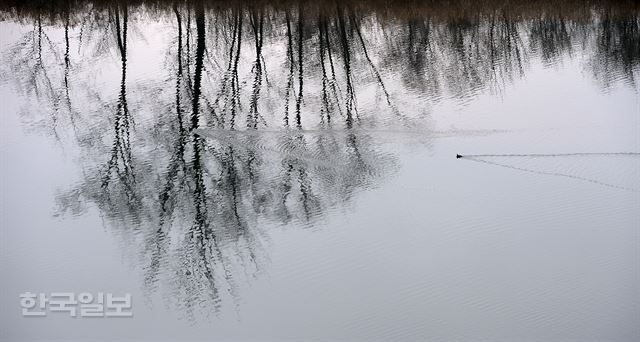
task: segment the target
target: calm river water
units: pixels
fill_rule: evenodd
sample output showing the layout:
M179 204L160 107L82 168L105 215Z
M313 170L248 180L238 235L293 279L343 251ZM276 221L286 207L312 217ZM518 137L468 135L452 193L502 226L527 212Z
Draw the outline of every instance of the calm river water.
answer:
M0 5L0 115L0 278L0 340L228 340L232 339L303 340L592 340L639 341L640 335L640 13L634 3L489 1L471 6L464 2L387 4L356 2L275 3L141 2L31 2ZM19 294L52 292L131 294L133 317L70 317L69 313L46 311L45 317L24 317Z

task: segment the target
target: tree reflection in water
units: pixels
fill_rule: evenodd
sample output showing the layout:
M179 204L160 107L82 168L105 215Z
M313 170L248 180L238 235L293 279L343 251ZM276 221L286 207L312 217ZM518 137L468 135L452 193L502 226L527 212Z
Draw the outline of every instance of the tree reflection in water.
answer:
M3 53L7 69L2 72L43 109L32 119L58 140L70 135L81 150L84 179L58 196L59 212L82 212L82 207L94 206L141 260L150 294L164 286L175 295L175 302L189 313L202 309L218 311L225 301L238 303L238 283L256 275L267 256L262 247L265 235L261 227L268 223L310 225L328 210L349 204L355 193L375 186L398 167L393 155L381 151L369 129L428 128L422 120L425 107L447 95L464 101L481 91L499 91L508 82L525 74L530 61L536 57L549 65L576 53L588 54L588 69L605 88L619 80L636 87L640 56L640 28L636 9L604 2L573 4L557 8L551 3L528 7L518 2L492 3L467 11L417 6L413 15L407 15L404 6L378 7L357 2L213 5L202 1L127 5L123 2L85 2L63 1L53 3L4 4L3 16L33 27L22 40ZM128 80L128 57L141 41L142 27L155 20L173 37L167 49L162 82L151 85ZM91 76L99 68L119 66L120 84L94 85ZM63 30L62 41L56 42L48 33ZM72 60L71 45L76 45L82 56Z

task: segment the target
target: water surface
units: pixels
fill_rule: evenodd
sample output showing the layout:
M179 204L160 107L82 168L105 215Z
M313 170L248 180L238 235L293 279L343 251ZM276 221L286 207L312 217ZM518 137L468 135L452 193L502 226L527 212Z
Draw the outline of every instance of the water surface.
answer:
M2 309L0 337L5 340L136 339L595 340L633 341L640 338L640 269L638 265L640 216L640 22L637 5L620 2L510 2L390 4L352 2L227 4L202 2L78 2L2 4L0 90L2 101L1 163ZM133 294L133 319L85 319L53 314L37 319L21 317L18 294L25 292L108 292Z

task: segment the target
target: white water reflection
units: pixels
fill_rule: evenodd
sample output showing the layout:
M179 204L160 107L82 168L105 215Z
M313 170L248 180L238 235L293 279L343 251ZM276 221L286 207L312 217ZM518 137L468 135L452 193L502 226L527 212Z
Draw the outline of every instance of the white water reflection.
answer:
M73 323L60 317L26 322L9 310L2 310L2 338L85 338L108 328L103 338L440 339L635 339L640 333L633 322L640 312L636 237L640 221L639 172L638 20L636 14L623 14L615 7L575 7L569 13L478 10L479 17L451 18L435 12L418 18L392 17L346 6L324 11L283 8L216 8L189 6L146 8L118 4L95 8L73 7L49 17L34 9L5 15L3 41L2 98L7 100L2 145L2 274L7 274L2 303L17 303L17 293L83 290L134 293L134 320ZM634 153L626 156L531 157L536 154L559 154L576 152Z

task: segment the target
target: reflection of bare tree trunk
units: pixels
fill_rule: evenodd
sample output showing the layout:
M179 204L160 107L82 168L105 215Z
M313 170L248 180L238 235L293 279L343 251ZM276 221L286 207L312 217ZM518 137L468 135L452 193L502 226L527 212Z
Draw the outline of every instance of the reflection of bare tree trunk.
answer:
M342 47L343 60L345 72L345 77L347 85L347 94L345 106L346 114L346 124L349 129L353 127L353 118L352 111L356 111L355 104L355 92L353 86L351 72L351 61L349 41L346 30L346 26L341 7L337 4L337 10L338 24L340 32L340 39Z
M191 59L191 6L186 6L186 10L187 18L185 27L186 51L185 57L188 62L185 67L189 90L192 91L193 87L192 83L191 67L190 63Z
M231 111L230 128L234 128L236 114L239 109L240 105L239 89L240 85L239 83L238 68L240 55L241 51L242 41L242 36L243 16L242 9L236 9L236 49L233 64L231 75Z
M320 61L322 74L322 99L323 107L321 107L321 119L324 124L325 116L326 116L327 125L331 126L331 115L329 106L328 89L328 78L325 63L325 52L324 39L323 20L322 16L319 16L317 24L319 32L318 38L319 48Z
M191 130L199 127L199 104L201 92L201 84L203 65L203 60L205 49L205 27L204 10L202 6L198 6L196 9L196 21L197 39L195 67L194 75L193 88Z
M195 220L189 232L189 245L197 258L191 266L196 267L201 266L200 272L206 282L210 297L216 305L216 310L219 302L219 296L217 286L215 282L213 265L208 250L215 255L219 254L218 244L210 226L207 211L207 195L201 158L204 150L204 142L199 135L193 134L193 153L192 166L194 187L193 192L193 197L195 212ZM199 128L199 106L205 46L205 37L206 33L203 2L199 1L195 8L196 30L196 50L193 89L191 129Z
M38 32L37 39L38 62L41 66L42 64L42 29L41 16L42 15L38 14L37 21L37 28Z
M260 14L252 13L251 22L253 29L255 44L256 58L254 64L254 68L255 76L253 86L253 91L250 106L250 111L247 122L247 127L257 129L259 117L258 108L258 103L262 82L262 72L263 68L262 61L263 27L264 15L263 11L259 10Z
M299 84L298 95L296 101L296 123L298 128L301 128L301 105L303 98L303 10L302 5L300 2L298 13L298 67L299 71L298 78Z
M193 157L192 164L195 187L193 191L194 201L194 205L196 212L195 222L191 232L191 237L198 241L198 246L202 259L206 260L204 240L208 234L209 226L207 218L206 193L206 189L204 183L201 156L203 145L202 139L197 134L193 134ZM204 8L201 1L195 9L196 23L196 60L193 81L193 93L191 119L191 129L198 128L200 120L199 114L203 64L205 45L205 37L206 31L204 21ZM207 266L205 272L207 278L213 283L213 278ZM213 297L217 296L216 290ZM215 289L212 283L211 289Z
M337 108L339 113L341 112L340 102L335 69L333 59L332 51L331 46L331 42L328 27L328 21L326 17L323 17L323 27L325 42L326 43L327 57L328 58L331 72L331 79L330 84L334 97L335 104Z
M175 205L175 183L178 177L178 172L181 168L186 174L186 167L184 159L184 154L186 139L183 121L181 103L181 84L183 76L182 51L182 24L181 17L176 4L174 4L173 9L176 16L178 32L177 45L177 60L176 85L176 110L178 125L178 136L166 175L167 180L164 187L159 195L160 206L158 227L149 239L150 261L145 274L145 283L148 289L154 289L157 282L160 271L161 265L165 259L168 249L169 239L164 229L167 217L170 217L173 212Z
M176 5L174 5L174 12L176 16L177 26L178 30L177 49L177 60L176 89L176 112L178 120L180 134L183 135L184 129L184 124L182 115L181 98L181 85L183 77L182 43L182 38L183 34L182 29L182 20L180 14Z
M289 98L292 91L293 93L293 84L294 66L293 47L292 38L291 23L290 16L288 8L285 12L285 18L287 30L287 53L289 70L289 74L287 80L286 90L284 102L285 102L285 108L284 123L287 128L289 125Z
M64 60L65 69L64 72L64 83L66 91L67 102L70 104L69 93L69 88L68 79L70 62L69 49L69 13L67 10L65 19L64 30L65 47Z
M120 9L116 8L115 21L116 37L118 48L121 58L121 75L120 90L114 123L114 141L111 154L111 158L108 163L108 168L107 173L103 179L102 187L105 188L109 185L111 178L111 172L115 171L125 188L129 200L133 200L135 197L133 186L134 177L130 141L130 130L133 120L130 115L127 103L126 88L127 54L127 40L128 10L125 5L122 10L122 20L120 17Z
M191 232L200 238L204 238L209 229L206 211L206 190L204 182L201 158L201 154L204 147L202 138L198 135L194 133L193 138L193 156L192 165L194 176L194 182L195 186L194 193L194 204L196 211L195 228L198 232ZM201 92L201 86L203 66L203 62L205 50L205 34L206 34L203 3L199 2L195 9L196 27L196 50L193 86L191 129L195 129L199 127L199 104Z
M182 108L181 97L183 74L183 64L182 60L183 56L182 41L183 36L182 27L182 21L177 6L173 5L176 16L178 30L177 45L177 63L178 63L176 75L176 112L178 128L178 136L174 148L173 155L170 160L170 164L166 173L167 180L165 186L159 196L160 204L160 225L163 225L166 216L170 216L173 209L173 197L174 185L177 180L178 173L182 168L183 174L187 172L184 158L185 148L187 141L187 133L184 124L183 112Z
M76 133L77 132L77 128L75 123L75 119L72 107L69 89L70 55L69 27L69 15L70 9L67 1L67 7L65 15L64 34L65 43L64 64L64 83L66 103L67 109L72 127Z

